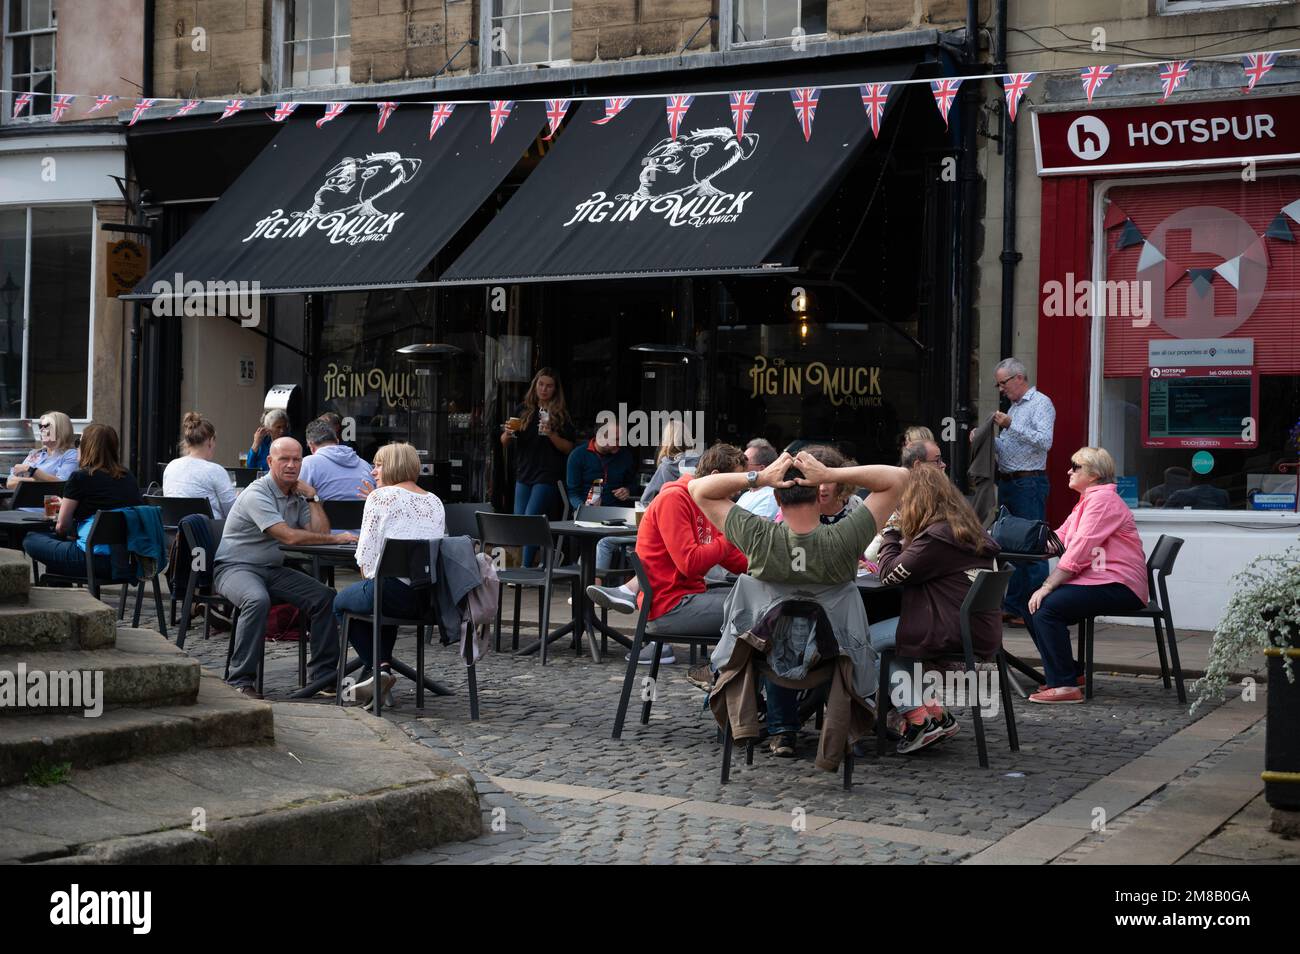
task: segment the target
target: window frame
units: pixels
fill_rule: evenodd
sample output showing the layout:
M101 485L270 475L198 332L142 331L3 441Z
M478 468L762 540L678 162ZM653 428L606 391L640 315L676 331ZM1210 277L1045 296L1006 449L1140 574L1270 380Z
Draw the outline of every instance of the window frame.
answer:
M552 17L557 13L569 12L570 17L570 55L563 58L554 58L526 63L495 63L495 52L492 43L496 21L510 18L521 20L526 14L494 14L501 0L482 0L480 7L479 72L522 70L535 69L540 66L559 67L572 65L572 17L574 0L551 0L552 8L545 16ZM554 53L553 36L548 27L548 53ZM567 7L555 9L555 3L568 3Z
M7 27L11 20L12 4L23 0L3 0L3 8L0 12L0 26L4 31L4 68L3 75L4 89L12 91L15 85L15 75L21 75L30 78L35 75L49 75L51 80L50 96L45 104L47 111L42 113L33 112L38 100L34 97L25 116L13 117L14 92L6 92L3 97L3 114L0 121L6 125L52 122L53 97L58 93L58 45L57 0L51 0L52 26L35 30L11 31ZM42 35L52 36L51 70L14 74L14 40L31 40Z
M336 41L334 69L336 76L339 68L337 60L337 40L345 36L349 39L349 75L347 81L318 85L294 85L290 58L287 49L296 42L308 42L326 37L314 37L304 41L293 40L291 26L295 9L293 5L301 0L274 0L270 33L271 52L269 70L272 81L271 85L274 92L289 92L337 89L354 85L351 81L351 10L349 5L348 34L332 34L329 38ZM339 0L333 0L335 13L335 28L337 31L337 14Z
M1111 188L1136 185L1145 186L1240 179L1240 172L1232 170L1184 174L1169 169L1163 174L1140 176L1114 176L1094 179L1091 201L1091 274L1094 289L1106 278L1105 199ZM1089 446L1102 446L1104 389L1104 356L1107 296L1096 296L1089 331L1089 357L1087 430ZM1138 523L1170 519L1191 522L1229 518L1236 523L1276 525L1278 512L1245 509L1170 511L1162 509L1135 508L1130 511ZM1300 165L1289 164L1257 171L1257 176L1266 177L1300 174Z
M1282 6L1292 4L1296 0L1156 0L1155 16L1173 16L1212 11L1220 11Z
M788 36L757 40L737 40L735 36L739 20L737 13L737 5L743 0L720 0L718 7L719 13L719 46L720 50L739 49L751 49L787 45L793 37ZM827 30L816 34L805 34L801 39L822 41L829 37L829 0L827 0ZM774 0L764 0L764 27L766 30L767 6ZM803 17L802 10L803 0L797 0L800 6L799 19L801 27ZM775 0L775 2L788 2L788 0Z

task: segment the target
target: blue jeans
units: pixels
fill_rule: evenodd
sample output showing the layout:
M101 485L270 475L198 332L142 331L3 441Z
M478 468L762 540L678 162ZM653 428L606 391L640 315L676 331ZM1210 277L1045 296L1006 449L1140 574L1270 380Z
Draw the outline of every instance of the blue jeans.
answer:
M912 704L894 705L895 709L904 716L922 705L922 686L915 683L913 666L915 661L894 655L887 672L881 672L880 677L891 700L894 695L896 678L904 688L904 697ZM896 633L900 620L899 616L870 624L869 638L873 650L879 655L886 649L893 650L896 646Z
M553 516L561 503L558 487L554 483L532 484L517 482L515 488L514 513L518 515L542 515ZM523 567L532 566L538 548L531 546L523 548Z
M800 726L798 698L799 690L781 686L764 679L767 704L767 714L766 723L769 736L798 731Z
M1049 482L1046 474L1000 481L998 485L999 503L1007 508L1012 515L1026 519L1044 520L1046 516L1045 507L1049 489ZM1023 563L1016 565L1004 599L1004 608L1008 612L1026 619L1028 615L1028 600L1047 578L1049 571L1046 560L1029 564Z
M1043 663L1047 687L1073 687L1083 671L1082 662L1075 660L1068 627L1090 617L1138 609L1143 606L1141 600L1124 584L1116 582L1102 585L1061 584L1042 601L1037 613L1025 619Z
M634 536L604 537L598 541L596 551L595 570L598 574L613 567L615 555L620 553L623 548L623 544L629 542L634 543L638 539ZM621 561L626 566L626 561Z
M44 565L47 571L55 574L85 579L87 570L86 553L73 539L61 540L51 533L29 533L23 540L23 550L34 560ZM95 557L95 570L97 579L107 582L112 578L111 560L109 556L100 555Z
M421 603L412 587L395 578L385 578L382 605L383 615L397 617L412 617L421 611ZM373 613L375 580L367 579L346 588L335 597L333 607L338 627L344 630L344 612ZM373 668L373 626L361 620L354 620L348 631L349 644L368 668ZM397 626L383 626L381 630L381 663L391 663L397 632Z

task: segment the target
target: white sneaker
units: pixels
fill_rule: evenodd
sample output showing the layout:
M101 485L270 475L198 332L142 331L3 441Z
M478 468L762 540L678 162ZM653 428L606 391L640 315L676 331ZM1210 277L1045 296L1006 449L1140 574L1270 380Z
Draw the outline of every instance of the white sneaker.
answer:
M374 680L373 676L353 686L353 700L359 705L369 705L373 699L374 685ZM381 690L385 697L385 703L391 706L391 690L397 680L396 676L387 670L380 669Z
M586 593L589 599L596 605L605 609L627 614L631 614L637 611L635 597L618 587L604 587L592 585L586 588Z
M651 665L654 660L654 643L649 643L643 646L638 658L638 665ZM675 664L676 660L671 643L664 643L662 649L660 660L660 664ZM626 661L631 658L631 654L627 653L624 657Z

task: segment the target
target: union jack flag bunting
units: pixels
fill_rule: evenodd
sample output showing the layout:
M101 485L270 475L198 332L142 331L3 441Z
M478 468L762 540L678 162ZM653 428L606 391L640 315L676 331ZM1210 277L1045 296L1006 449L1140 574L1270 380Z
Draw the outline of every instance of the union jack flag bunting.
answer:
M33 97L31 93L21 93L15 98L13 108L13 114L14 118L18 118L31 102Z
M336 102L334 103L329 103L322 117L316 121L315 125L319 129L325 124L337 118L346 109L349 104Z
M947 128L950 109L958 93L962 79L943 79L931 81L932 94Z
M428 137L431 140L437 131L447 122L455 108L455 104L449 103L438 103L433 111L431 121Z
M157 103L157 99L152 98L141 99L133 106L132 115L128 125L133 127L145 112Z
M293 112L299 105L297 102L281 102L276 105L273 115L271 117L274 122L283 122L288 119Z
M820 90L816 88L798 88L789 91L795 111L806 141L810 141L815 113L819 101Z
M891 84L887 83L875 83L861 86L860 90L862 101L870 119L873 136L878 138L884 111L888 100Z
M1107 65L1103 66L1094 66L1081 69L1080 73L1083 86L1089 104L1091 104L1095 93L1105 81L1111 77L1114 71L1114 66Z
M377 132L382 133L389 118L396 109L398 104L395 102L384 101L377 104L379 112L379 117L377 127Z
M114 95L102 94L96 96L95 103L87 114L92 114L106 107L112 103L118 98Z
M1168 61L1160 74L1162 86L1164 93L1161 102L1165 102L1177 89L1182 83L1190 72L1189 61Z
M202 100L190 100L184 102L173 115L168 117L169 121L180 116L185 116L199 106Z
M491 101L489 110L491 129L490 142L494 142L496 137L508 118L515 104L514 101Z
M605 98L605 116L599 120L593 121L593 124L600 125L607 124L629 105L632 100L629 96L620 98Z
M1274 67L1277 57L1277 53L1255 53L1243 57L1243 66L1248 79L1248 85L1244 92L1251 92L1259 81Z
M222 113L215 122L219 122L234 115L242 110L246 101L242 99L233 99L227 101Z
M1009 117L1012 122L1016 120L1019 102L1034 80L1036 73L1029 72L1027 73L1013 73L1003 77L1004 94L1006 99Z
M52 106L52 119L57 122L62 119L63 115L77 97L73 94L60 94L55 96Z
M667 97L666 115L671 138L675 141L677 139L681 123L694 100L695 95L673 95Z
M733 117L733 121L738 139L743 137L745 128L749 118L756 104L756 93L748 91L730 93L730 109Z
M546 103L546 114L549 130L547 135L543 137L543 141L549 141L553 138L570 107L572 101L567 99L548 99Z

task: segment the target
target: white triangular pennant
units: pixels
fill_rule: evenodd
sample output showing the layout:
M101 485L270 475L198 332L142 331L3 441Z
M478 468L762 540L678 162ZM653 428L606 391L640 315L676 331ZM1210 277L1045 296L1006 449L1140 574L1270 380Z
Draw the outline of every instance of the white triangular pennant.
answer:
M1282 212L1295 221L1300 223L1300 199L1297 199L1282 209Z
M1240 265L1242 256L1239 255L1231 259L1227 260L1214 268L1214 271L1222 277L1235 289L1239 288L1239 279Z
M1138 271L1157 265L1165 260L1165 256L1161 253L1159 249L1148 240L1144 240L1142 249L1137 266Z

